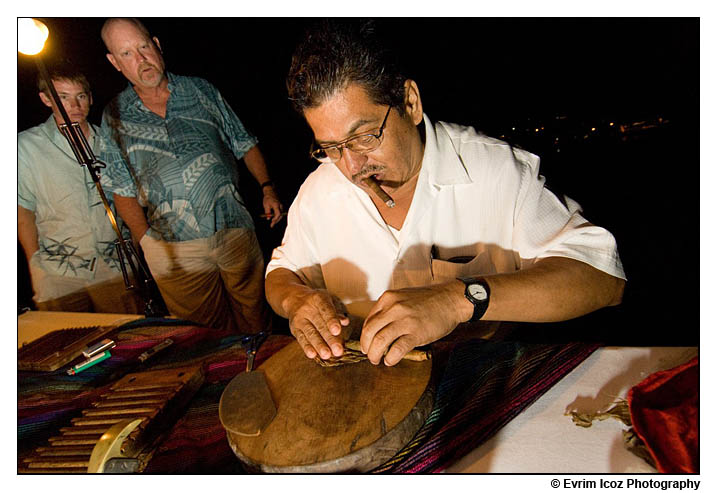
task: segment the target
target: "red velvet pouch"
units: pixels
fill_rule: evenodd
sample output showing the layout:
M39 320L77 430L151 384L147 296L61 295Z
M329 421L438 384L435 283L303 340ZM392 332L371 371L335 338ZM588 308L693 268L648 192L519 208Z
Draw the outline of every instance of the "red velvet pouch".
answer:
M664 473L698 473L699 466L698 453L698 377L699 373L698 356L690 361L672 369L654 373L629 390L627 397L633 429L644 443L655 461L658 471Z

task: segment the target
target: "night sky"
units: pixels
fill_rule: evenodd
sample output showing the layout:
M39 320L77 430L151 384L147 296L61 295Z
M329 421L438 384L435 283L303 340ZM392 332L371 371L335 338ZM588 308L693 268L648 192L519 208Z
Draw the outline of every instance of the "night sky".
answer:
M378 24L420 90L425 112L434 121L442 120L474 126L492 136L504 138L541 156L547 182L583 204L586 217L614 232L629 280L624 305L596 319L600 323L618 320L625 328L649 312L657 283L681 283L679 298L662 313L650 313L645 325L698 310L699 228L699 18L381 18ZM216 85L250 131L257 135L285 205L289 205L299 185L315 165L306 157L312 135L301 118L294 114L287 99L284 81L295 42L311 18L141 18L152 34L159 38L168 70L180 74L204 77ZM67 56L84 69L93 88L94 104L89 120L98 124L105 103L128 84L107 60L99 34L104 18L43 19L52 33L44 54L48 61ZM43 121L50 115L37 96L34 61L18 54L18 132ZM629 140L602 130L607 123L655 122L660 117L664 123ZM645 334L652 333L656 344L675 341L675 335L642 327L628 343L646 341ZM282 230L272 231L260 224L257 231L265 251L280 242ZM679 337L680 342L698 343L697 318ZM247 202L259 201L255 183L242 186ZM559 149L554 142L556 136L571 144ZM544 131L528 137L528 130L545 125ZM600 126L594 135L586 128Z
M389 42L397 49L410 77L418 81L427 113L435 120L455 121L480 126L512 123L526 117L549 117L559 113L592 117L636 117L659 112L672 113L698 109L698 19L644 18L543 18L539 19L491 18L383 18L378 20ZM258 133L271 132L288 108L284 80L295 41L311 18L143 18L150 31L160 39L168 69L183 74L203 76L217 85L239 114ZM97 120L106 101L125 86L125 81L108 62L98 34L105 18L44 19L52 34L43 55L50 61L59 57L70 58L87 72L94 89L95 105L91 118ZM18 111L18 129L41 122L43 113L34 88L35 65L29 57L18 55L18 104L27 111Z

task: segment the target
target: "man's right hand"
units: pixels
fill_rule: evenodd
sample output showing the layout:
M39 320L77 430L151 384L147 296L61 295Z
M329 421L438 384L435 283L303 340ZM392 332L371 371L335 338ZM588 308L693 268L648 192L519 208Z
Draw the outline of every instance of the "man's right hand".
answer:
M300 292L296 292L286 299L283 304L288 315L290 330L304 351L307 357L312 358L318 355L323 359L328 359L333 356L339 357L343 354L343 346L342 329L348 326L350 322L347 311L344 305L337 297L322 289L318 290L307 287Z

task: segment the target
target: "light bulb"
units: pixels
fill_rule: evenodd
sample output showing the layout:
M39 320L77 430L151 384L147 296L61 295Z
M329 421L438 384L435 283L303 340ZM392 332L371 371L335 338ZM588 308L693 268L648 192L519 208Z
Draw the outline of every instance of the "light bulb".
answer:
M49 34L49 30L45 24L35 19L29 18L18 18L18 51L27 55L35 55L42 51Z

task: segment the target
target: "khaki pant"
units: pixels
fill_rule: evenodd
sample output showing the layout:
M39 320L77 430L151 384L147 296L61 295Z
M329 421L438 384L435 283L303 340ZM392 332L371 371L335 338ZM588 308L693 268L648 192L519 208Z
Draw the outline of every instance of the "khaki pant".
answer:
M216 328L227 328L244 333L255 333L266 329L269 314L264 295L264 262L258 242L253 230L241 229L227 229L219 232L209 238L178 242L164 242L145 235L140 242L147 263L169 311L172 315Z

